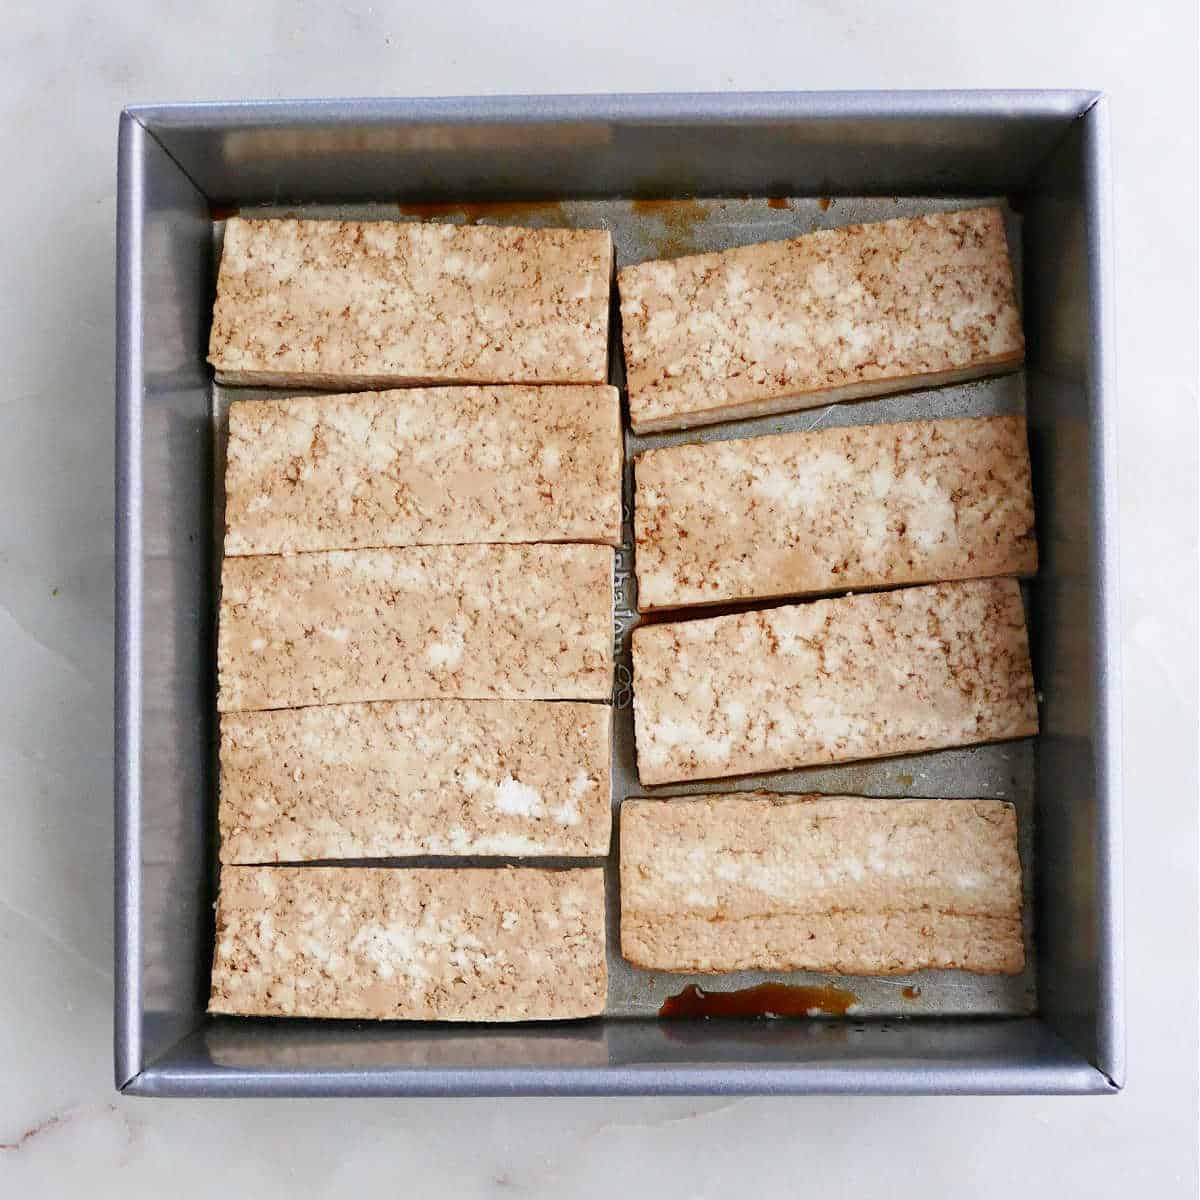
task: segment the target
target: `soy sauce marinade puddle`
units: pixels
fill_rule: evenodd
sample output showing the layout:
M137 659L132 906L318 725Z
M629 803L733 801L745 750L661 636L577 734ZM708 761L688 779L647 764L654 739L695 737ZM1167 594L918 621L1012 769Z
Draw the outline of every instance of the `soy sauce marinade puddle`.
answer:
M767 982L752 987L730 991L708 992L694 984L687 985L681 992L665 999L657 1015L663 1019L692 1019L729 1018L756 1019L823 1016L845 1016L858 999L854 993L831 986L806 986Z

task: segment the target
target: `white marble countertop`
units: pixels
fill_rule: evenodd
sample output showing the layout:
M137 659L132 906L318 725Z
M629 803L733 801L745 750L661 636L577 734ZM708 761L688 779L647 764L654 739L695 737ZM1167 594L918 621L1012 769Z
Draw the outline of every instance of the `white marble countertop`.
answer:
M0 29L0 149L5 192L0 303L0 805L0 1196L314 1195L579 1196L940 1196L1195 1196L1196 1165L1197 14L1194 0L1131 7L1123 0L1014 0L1006 5L910 3L603 3L499 5L318 3L294 0L163 6L146 0L109 4L46 1L7 7ZM207 1102L130 1100L114 1094L111 1074L113 241L117 111L127 102L251 97L588 91L978 87L1099 87L1111 93L1115 141L1122 504L1129 1085L1117 1098Z

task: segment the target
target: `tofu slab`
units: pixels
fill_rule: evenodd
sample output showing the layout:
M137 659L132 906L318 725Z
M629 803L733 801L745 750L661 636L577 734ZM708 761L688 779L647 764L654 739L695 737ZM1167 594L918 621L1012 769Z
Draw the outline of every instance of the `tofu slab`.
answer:
M230 407L226 481L226 555L247 555L436 544L584 541L616 545L621 535L622 432L618 391L606 385L553 387L508 386L416 389L283 399L235 401Z
M595 545L526 545L518 546L450 546L224 559L218 647L219 712L361 701L448 698L479 699L610 699L613 661L613 549Z
M1036 573L1037 559L1029 457L1024 417L1007 416L878 424L664 448L645 452L636 459L635 534L639 609L646 610L991 576L1028 576Z
M221 871L209 1012L241 1015L463 1021L557 1020L599 1015L606 1001L605 921L602 869L555 871L531 869L392 869L224 866Z
M623 956L639 967L680 972L776 971L809 970L846 974L887 975L933 968L956 968L985 973L1018 974L1024 967L1021 878L1015 810L1008 802L989 800L887 800L852 797L790 797L758 794L718 796L669 801L626 800L621 807L621 943Z
M821 231L797 238L630 266L617 273L632 427L640 433L750 417L969 379L1018 367L1024 358L1024 345L1002 215L997 208L980 208Z
M608 705L566 702L432 700L341 705L227 714L221 718L219 823L221 862L262 863L420 855L522 855L599 856L608 853L611 824L611 709Z
M633 632L634 708L638 774L645 785L731 776L919 752L1033 735L1037 732L1037 711L1021 595L1016 581L988 579L865 594L694 621L641 626Z
M220 383L348 389L444 383L604 383L607 376L609 300L613 260L611 235L605 230L525 229L375 221L255 220L235 218L226 222L208 356Z

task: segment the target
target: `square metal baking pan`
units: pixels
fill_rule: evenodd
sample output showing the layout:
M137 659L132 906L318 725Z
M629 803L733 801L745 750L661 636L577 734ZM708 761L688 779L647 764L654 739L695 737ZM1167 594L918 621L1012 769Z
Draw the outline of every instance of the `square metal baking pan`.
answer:
M1124 1082L1119 867L1119 686L1107 115L1098 94L1067 91L639 96L192 105L132 108L121 115L118 224L116 825L116 1084L140 1095L1111 1092ZM691 438L957 413L1027 412L1043 565L1027 594L1044 733L1033 742L776 776L772 788L917 795L1001 795L1016 801L1022 822L1031 964L1015 981L926 972L917 1002L902 1001L899 981L853 980L860 1003L852 1018L793 1022L658 1022L653 1012L686 979L630 970L612 953L608 1017L580 1024L461 1027L212 1018L204 1013L211 953L216 779L214 645L225 397L203 364L221 219L236 205L259 213L496 220L534 224L608 224L620 263L984 200L1003 203L1020 276L1029 359L1020 376L722 427ZM615 793L637 794L619 659ZM635 618L628 547L619 560L618 652ZM627 439L630 452L680 436Z

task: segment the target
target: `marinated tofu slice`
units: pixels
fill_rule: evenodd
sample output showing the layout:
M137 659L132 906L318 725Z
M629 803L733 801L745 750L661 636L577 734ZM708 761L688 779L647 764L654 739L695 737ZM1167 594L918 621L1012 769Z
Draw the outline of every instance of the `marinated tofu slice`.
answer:
M1016 581L988 579L864 594L700 620L642 626L633 633L634 710L638 773L645 785L731 776L919 752L1027 736L1037 733L1037 710L1020 588Z
M559 1020L600 1014L606 998L605 921L603 871L598 868L553 871L536 869L401 869L224 866L221 871L209 1012L214 1013L322 1018L463 1021Z
M230 408L226 473L225 554L240 555L442 544L555 542L619 543L621 530L622 432L618 392L607 385L552 387L506 386L415 389L233 402Z
M607 377L609 301L613 262L612 237L606 230L527 229L393 222L233 218L226 222L208 354L220 383L247 385L357 389L448 383L604 383Z
M613 661L613 549L596 545L488 545L351 551L224 559L218 647L218 708L223 712L377 700L437 699L610 699Z
M677 800L625 800L620 813L622 955L639 967L678 972L782 971L807 970L845 974L888 975L941 967L1013 975L1023 970L1022 899L1015 810L1008 802L970 799L905 800L755 794L710 796Z
M696 426L971 379L1017 368L1024 359L1024 343L1002 213L992 206L827 230L792 239L628 266L617 274L632 427L639 433Z
M601 856L608 853L611 823L611 707L603 704L568 702L428 700L339 705L224 714L221 720L219 825L221 862L262 863L423 855Z
M635 533L639 609L649 610L993 576L1031 576L1037 568L1033 497L1024 417L1007 416L879 424L669 447L645 452L636 459Z

